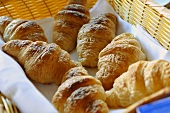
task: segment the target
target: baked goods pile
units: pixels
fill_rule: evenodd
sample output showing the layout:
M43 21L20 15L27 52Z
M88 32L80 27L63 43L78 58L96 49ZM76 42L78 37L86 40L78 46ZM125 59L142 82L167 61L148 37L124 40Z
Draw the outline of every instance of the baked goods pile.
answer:
M57 92L53 95L52 103L58 111L62 113L74 112L85 113L83 112L92 113L108 113L110 108L125 108L143 98L160 90L165 87L170 86L170 73L169 69L170 63L164 60L148 61L139 41L130 33L123 33L116 36L116 31L119 26L115 15L109 13L103 14L93 18L90 18L90 14L86 7L86 0L70 0L66 6L54 16L53 43L48 43L43 30L39 25L34 22L20 19L13 19L9 17L1 17L0 26L0 31L3 36L3 40L7 43L3 44L2 50L15 59L23 68L26 74L29 79L44 84L55 83L59 86ZM79 62L72 60L69 53L76 48L79 58ZM95 76L89 75L85 68L86 67L92 68L98 66L98 70Z

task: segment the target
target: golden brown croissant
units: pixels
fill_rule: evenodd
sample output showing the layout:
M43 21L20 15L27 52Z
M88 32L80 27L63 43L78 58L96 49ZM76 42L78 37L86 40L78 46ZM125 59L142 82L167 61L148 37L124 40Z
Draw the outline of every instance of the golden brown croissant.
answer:
M53 97L52 102L56 109L61 113L108 113L109 111L109 110L106 103L104 102L106 98L106 95L104 90L100 81L89 75L86 70L82 67L73 67L75 68L71 68L68 72L66 72L64 79L63 77L63 82L59 87L57 91Z
M3 51L15 58L24 69L28 77L37 82L44 83L46 83L45 84L54 82L59 85L60 84L64 74L71 68L77 65L75 62L70 59L70 57L69 53L61 49L57 44L53 43L49 44L45 42L41 41L35 41L35 42L28 40L11 40L4 44L2 48Z
M1 16L0 19L1 20L0 23L0 31L3 36L3 40L6 42L10 40L18 39L23 40L41 41L43 41L47 42L47 39L44 33L44 31L41 26L36 23L36 22L24 20L22 19L13 19L9 17L5 16Z
M70 0L67 5L54 16L54 22L53 37L53 41L57 44L63 49L69 52L73 50L76 46L77 40L77 36L78 32L82 25L88 22L89 20L89 12L86 8L86 0Z
M107 14L102 14L98 16L91 19L89 23L83 25L80 30L78 34L77 43L77 47L76 47L79 58L79 60L82 64L83 66L88 67L96 67L98 62L98 57L99 53L105 46L111 42L114 37L115 39L115 37L117 22L116 18L113 14L109 13L105 13Z
M128 69L129 65L130 65L140 60L145 60L146 58L145 54L142 52L140 42L135 39L132 34L128 33L124 33L117 36L117 37L113 39L111 43L106 46L99 54L99 58L98 67L99 71L96 74L96 78L100 80L102 83L102 84L106 91L107 90L111 89L115 79Z
M116 79L111 90L107 91L106 90L107 97L106 101L109 107L115 108L118 107L126 107L145 97L154 93L160 90L165 87L170 86L170 64L168 61L162 60L156 60L154 61L139 61L129 66L128 71L124 73Z

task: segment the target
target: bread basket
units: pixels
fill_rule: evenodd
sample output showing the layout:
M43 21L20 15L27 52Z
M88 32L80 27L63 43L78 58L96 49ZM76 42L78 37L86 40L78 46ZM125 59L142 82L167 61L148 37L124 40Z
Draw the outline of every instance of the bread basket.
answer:
M140 1L142 0L108 0L108 1L119 15L120 15L121 18L130 23L133 25L135 25L139 24L145 28L148 32L152 36L158 40L166 49L170 49L170 41L169 37L170 27L170 15L169 10L163 7L162 7L150 0ZM51 0L0 0L0 14L1 16L5 15L10 16L13 18L19 18L36 20L45 18L50 17L52 16L62 8L64 7L64 6L67 2L67 0L55 0L57 1ZM88 0L88 7L89 9L93 7L97 0Z

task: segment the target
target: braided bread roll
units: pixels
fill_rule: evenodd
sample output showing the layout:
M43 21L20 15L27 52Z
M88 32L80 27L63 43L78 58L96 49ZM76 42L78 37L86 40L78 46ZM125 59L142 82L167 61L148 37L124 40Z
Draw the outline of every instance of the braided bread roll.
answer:
M71 52L76 46L77 40L77 36L78 32L81 27L81 26L89 21L89 12L86 8L87 1L85 0L70 0L67 5L54 16L54 20L53 37L53 41L57 44L63 49L69 52Z
M41 41L35 41L35 42L28 40L12 40L10 41L9 41L3 45L2 50L16 59L18 62L24 69L28 77L34 81L46 84L54 82L58 85L60 84L64 74L71 68L77 66L77 64L73 61L70 58L70 54L60 48L57 44L53 43L49 44L45 42Z
M13 19L7 16L1 16L0 19L0 32L3 36L3 40L6 42L10 40L18 39L23 40L41 41L43 41L47 42L47 39L44 33L44 31L41 26L36 23L36 22L24 20L22 19Z
M115 37L117 22L116 18L113 14L109 13L105 13L107 14L102 14L98 16L91 19L89 23L83 25L80 30L78 34L77 43L77 47L76 47L79 58L79 60L82 64L83 66L88 67L96 67L98 62L98 57L99 53L105 46L111 42L114 37L115 39Z
M140 42L135 39L132 34L128 33L124 33L117 36L117 37L113 39L111 43L106 46L99 54L98 71L96 74L96 78L100 80L105 90L107 90L111 89L115 79L119 76L124 72L127 71L128 67L132 64L140 60L145 60L146 58L145 54L142 52Z
M153 61L140 61L133 64L129 67L128 71L124 73L116 79L112 89L108 91L106 91L107 97L106 101L109 107L115 108L120 107L126 107L149 95L150 95L164 88L165 87L170 86L170 64L168 61L162 60L157 60Z
M109 110L106 103L104 102L106 98L106 95L101 83L100 82L100 81L89 75L86 70L82 67L76 67L74 68L73 68L68 71L63 78L63 82L59 87L57 91L53 97L52 102L52 103L57 110L61 113L108 113L109 111Z

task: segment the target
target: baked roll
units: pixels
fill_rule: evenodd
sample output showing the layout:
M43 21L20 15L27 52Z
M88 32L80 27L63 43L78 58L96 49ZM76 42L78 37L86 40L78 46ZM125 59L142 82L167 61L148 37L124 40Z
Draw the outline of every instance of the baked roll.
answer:
M61 49L57 44L53 43L48 44L48 43L41 41L35 41L35 42L28 40L12 40L10 41L9 41L3 45L2 50L11 56L18 61L18 62L23 68L26 74L30 79L40 83L47 84L55 82L58 85L60 85L63 77L65 73L66 72L71 68L77 66L77 64L75 61L71 60L69 53Z
M74 49L75 49L77 41L77 36L78 32L82 25L88 22L89 20L89 12L86 7L86 0L70 0L66 6L57 13L54 17L54 21L53 36L53 41L60 46L60 47L68 52L70 52Z
M12 18L7 16L1 16L0 19L0 34L3 35L6 27L7 27L7 26L12 20Z
M99 69L97 73L96 74L96 78L100 80L105 90L107 90L111 89L115 79L120 76L123 72L127 71L128 67L132 64L138 61L142 60L146 60L146 57L144 53L142 52L140 42L136 39L135 39L133 35L129 33L123 33L114 38L99 54L98 69Z
M12 19L11 17L5 16L1 16L0 19L0 33L4 36L2 37L5 42L12 40L18 39L23 40L41 41L43 41L47 42L47 39L44 33L44 31L40 25L39 25L35 22L27 20L19 19Z
M109 111L109 110L106 103L105 104L106 95L101 83L100 82L100 81L89 75L86 70L82 67L74 67L76 68L71 68L65 75L63 78L63 83L59 86L57 91L53 97L52 102L52 103L57 110L61 113L108 113Z
M82 64L83 66L88 67L97 67L98 59L99 52L108 44L112 41L113 38L115 38L116 29L117 25L117 21L116 17L113 14L109 13L105 13L107 14L102 14L96 17L92 18L89 22L89 23L83 25L79 31L77 41L77 47L76 47L79 58L79 60Z
M141 99L154 93L166 87L170 86L170 64L168 61L162 60L156 60L152 61L139 61L131 65L130 66L127 71L127 72L124 73L116 79L111 90L107 91L106 90L107 97L106 101L107 105L111 108L126 107L136 102Z

